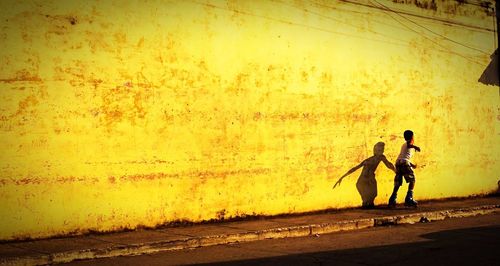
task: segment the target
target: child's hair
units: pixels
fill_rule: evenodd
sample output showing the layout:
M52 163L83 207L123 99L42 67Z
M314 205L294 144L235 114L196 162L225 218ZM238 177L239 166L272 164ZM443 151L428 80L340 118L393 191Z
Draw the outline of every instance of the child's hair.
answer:
M411 140L413 136L413 132L410 130L406 130L404 133L404 138L406 141L410 141Z

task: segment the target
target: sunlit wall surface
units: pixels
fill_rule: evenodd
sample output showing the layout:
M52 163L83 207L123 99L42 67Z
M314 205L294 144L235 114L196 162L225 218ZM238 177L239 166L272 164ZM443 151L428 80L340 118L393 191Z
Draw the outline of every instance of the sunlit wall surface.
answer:
M362 203L356 185L363 168L346 177L333 191L332 186L340 176L373 155L375 143L385 142L384 156L393 164L404 141L402 135L405 128L415 131L415 144L423 149L414 158L417 179L414 197L418 200L484 194L495 190L500 177L499 150L500 132L499 87L478 82L497 47L493 4L475 0L474 4L451 1L374 1L204 1L0 1L0 240L34 238L145 226L150 227L177 221L198 221L250 215L269 215L358 206ZM385 204L392 189L394 173L382 163L364 171L374 173L378 185L375 204Z

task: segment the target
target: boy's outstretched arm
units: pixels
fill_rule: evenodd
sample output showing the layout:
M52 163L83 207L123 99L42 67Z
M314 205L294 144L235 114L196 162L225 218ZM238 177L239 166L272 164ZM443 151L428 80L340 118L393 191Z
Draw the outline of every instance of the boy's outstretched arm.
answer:
M421 150L419 147L412 144L408 144L408 148L413 148L418 152L422 151Z
M358 169L362 167L365 162L364 160L363 162L362 162L358 165L354 167L351 169L341 177L339 179L334 185L332 188L333 189L341 184L342 180L347 176L351 174L357 170Z

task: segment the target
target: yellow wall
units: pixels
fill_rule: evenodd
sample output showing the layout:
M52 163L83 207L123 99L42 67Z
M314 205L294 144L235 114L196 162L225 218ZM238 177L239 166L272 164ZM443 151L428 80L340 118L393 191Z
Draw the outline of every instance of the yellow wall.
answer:
M415 4L378 1L391 8L417 15L404 18L395 13L340 1L41 1L0 1L0 239L31 238L157 225L180 220L198 221L256 214L271 215L360 205L361 201L355 186L360 170L345 179L339 188L330 188L339 177L373 153L375 142L385 142L385 155L393 163L403 142L402 132L410 127L423 151L415 156L417 181L416 200L488 193L496 189L500 171L499 156L500 112L498 87L483 85L477 81L490 61L489 55L496 49L492 15L477 6L438 1L437 8L419 8ZM393 173L381 163L376 172L378 183L377 204L385 204L393 185ZM453 25L425 16L457 22ZM369 5L378 5L375 1L356 1Z

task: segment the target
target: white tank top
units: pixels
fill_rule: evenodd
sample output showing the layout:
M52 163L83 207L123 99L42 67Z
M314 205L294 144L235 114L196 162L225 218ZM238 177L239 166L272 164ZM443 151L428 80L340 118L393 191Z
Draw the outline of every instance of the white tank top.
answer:
M414 153L415 148L408 148L408 145L406 141L402 146L401 149L401 151L397 159L397 161L402 161L407 162L409 163Z

